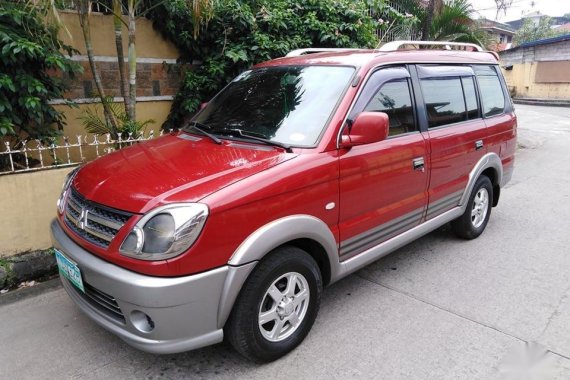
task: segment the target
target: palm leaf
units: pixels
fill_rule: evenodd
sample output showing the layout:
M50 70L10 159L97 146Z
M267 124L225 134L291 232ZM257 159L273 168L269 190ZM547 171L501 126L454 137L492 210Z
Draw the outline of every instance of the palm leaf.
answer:
M87 109L79 118L82 122L83 126L87 132L99 135L103 135L105 134L112 133L113 131L112 127L104 121L104 120L95 110Z
M485 41L476 23L471 18L473 11L471 4L466 0L454 0L445 4L440 13L433 18L430 30L430 39L441 41L445 41L468 42L480 44Z

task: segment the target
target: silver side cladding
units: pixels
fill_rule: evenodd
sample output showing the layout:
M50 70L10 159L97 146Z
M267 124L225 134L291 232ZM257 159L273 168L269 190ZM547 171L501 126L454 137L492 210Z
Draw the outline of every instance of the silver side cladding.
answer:
M504 169L503 175L502 179L500 183L500 187L503 188L512 178L513 173L514 169L514 165L512 165L507 168Z
M492 168L495 170L497 177L497 181L499 184L503 183L503 169L502 162L498 155L493 152L491 152L484 155L477 163L474 167L469 174L469 180L467 186L459 203L462 207L466 207L466 203L469 198L477 180L483 171L488 168Z
M331 264L331 269L333 272L336 268L334 263L339 261L338 250L338 246L331 230L322 220L310 215L298 214L281 218L273 221L261 227L254 232L238 247L229 260L229 265L233 266L242 265L260 260L267 254L276 248L293 240L302 238L311 239L319 243L324 249Z

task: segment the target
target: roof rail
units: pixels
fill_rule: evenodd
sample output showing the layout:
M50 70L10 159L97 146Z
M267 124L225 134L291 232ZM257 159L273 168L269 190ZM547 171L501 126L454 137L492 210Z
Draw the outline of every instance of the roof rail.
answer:
M288 57L295 57L307 54L325 52L343 52L360 50L361 49L341 48L302 48L304 49L299 49L291 51L285 56Z
M408 45L434 46L444 46L446 50L451 50L451 46L462 47L469 47L475 49L475 51L482 52L483 50L481 46L471 43L454 42L440 41L416 41L406 40L404 41L397 41L389 42L385 44L377 50L382 52L398 50L400 47Z

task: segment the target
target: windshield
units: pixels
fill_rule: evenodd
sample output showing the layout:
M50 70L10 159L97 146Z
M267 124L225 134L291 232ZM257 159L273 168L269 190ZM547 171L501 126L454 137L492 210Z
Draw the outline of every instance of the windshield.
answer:
M239 129L245 134L249 134L284 144L299 146L311 146L315 145L326 123L353 75L354 68L334 66L282 66L255 69L243 73L236 78L209 103L192 121L207 127L208 132L221 134L225 131Z

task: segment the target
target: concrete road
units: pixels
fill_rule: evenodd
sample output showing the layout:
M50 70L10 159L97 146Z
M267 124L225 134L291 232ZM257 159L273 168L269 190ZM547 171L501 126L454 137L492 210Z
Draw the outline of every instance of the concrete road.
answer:
M570 373L570 109L518 105L520 147L513 180L503 192L499 207L494 209L486 232L478 239L469 242L458 240L444 227L325 290L321 311L313 330L303 344L285 358L267 365L254 365L244 360L224 344L178 355L154 356L135 351L85 318L60 288L14 303L0 307L0 379L85 378L90 379L227 378L328 379L333 378L434 379L458 378L481 379L508 378L521 379L523 372L536 379L569 379Z

